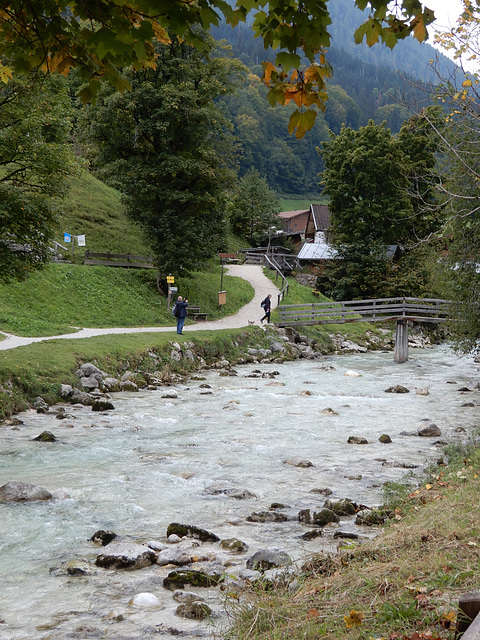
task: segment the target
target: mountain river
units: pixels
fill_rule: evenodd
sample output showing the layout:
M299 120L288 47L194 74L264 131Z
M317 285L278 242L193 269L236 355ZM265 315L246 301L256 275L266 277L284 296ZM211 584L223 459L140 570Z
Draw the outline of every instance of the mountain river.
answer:
M161 583L172 567L153 566L132 571L97 568L94 561L102 549L89 540L98 529L113 531L122 539L146 544L151 541L166 543L166 528L174 521L204 528L222 538L237 538L249 546L244 554L234 555L213 543L202 543L198 550L211 553L228 566L228 574L238 574L254 551L272 546L287 552L296 562L318 551L335 549L339 541L332 537L336 528L365 537L376 535L372 528L355 526L353 517L342 518L340 524L325 528L324 535L308 542L300 537L312 527L297 522L299 509L322 507L326 496L311 491L330 487L333 499L348 498L370 507L381 503L383 482L402 478L411 466L418 475L427 462L443 457L439 441L465 441L479 421L479 366L469 357L458 357L445 347L411 351L409 363L394 364L391 352L336 356L278 364L250 364L236 367L237 376L221 376L218 370L205 371L184 384L175 385L179 398L164 398L164 390L111 394L116 410L95 414L89 407L65 405L69 417L59 421L53 412L38 414L33 410L18 415L24 424L2 426L0 445L0 486L15 479L65 493L64 498L44 502L0 503L0 640L128 639L220 637L229 621L219 588L184 588L201 594L214 612L209 620L201 622L184 619L175 614L178 604ZM286 522L255 523L245 520L252 512L268 511L272 503L282 503ZM69 576L60 567L69 560L86 558L93 572L86 576ZM429 418L443 431L440 439L416 436L420 420ZM153 609L130 604L135 594L152 592L161 603ZM232 487L255 495L239 500L211 488ZM50 444L32 440L44 430L53 432L59 441ZM384 393L388 387L399 384L409 388L409 394ZM312 462L312 466L301 468L285 462L296 457ZM369 444L347 444L348 436L363 436ZM391 436L391 445L378 442L382 433Z

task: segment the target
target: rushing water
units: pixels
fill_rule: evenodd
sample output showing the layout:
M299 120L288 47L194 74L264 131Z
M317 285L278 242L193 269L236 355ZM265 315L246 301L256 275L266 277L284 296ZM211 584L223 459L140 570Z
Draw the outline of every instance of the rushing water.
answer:
M391 352L334 357L325 360L240 366L236 377L222 377L217 370L204 372L205 379L177 385L178 399L164 399L162 390L114 394L115 411L93 414L89 408L66 406L71 417L64 420L30 411L19 416L25 424L17 427L3 427L0 445L0 485L15 479L65 492L70 497L45 503L0 503L0 621L0 640L174 637L174 628L186 638L207 637L228 623L216 589L199 590L215 611L209 623L186 621L175 616L176 603L161 584L169 570L156 565L136 571L116 571L94 568L99 549L88 539L99 529L113 530L123 538L144 543L154 539L165 543L167 525L172 522L190 523L214 532L221 538L241 538L250 548L244 556L231 556L216 545L204 545L224 560L228 557L235 563L228 572L236 573L252 553L263 547L279 547L298 560L322 549L334 549L332 539L318 538L307 543L299 536L309 528L297 522L299 509L321 506L325 498L310 490L327 487L333 490L332 498L348 497L366 505L380 503L382 483L407 473L400 465L421 465L443 455L435 439L400 434L415 431L421 419L430 418L442 429L442 440L465 439L478 422L478 391L459 393L460 387L477 385L480 367L467 357L458 358L445 348L414 351L408 364L394 365ZM244 519L254 511L268 510L272 502L284 503L289 520L283 523L251 524ZM94 570L94 576L72 578L52 569L73 558L87 558ZM144 610L129 605L130 599L139 592L152 592L163 602L163 609ZM258 497L242 500L207 492L212 484L248 489ZM54 443L38 443L31 439L46 429L52 431L60 441ZM296 456L311 461L314 466L300 469L284 462ZM344 518L340 527L368 536L373 534ZM399 383L410 388L410 394L385 393L386 388ZM365 436L368 445L347 445L349 435ZM377 440L385 432L394 442L383 445ZM349 369L361 373L361 378L345 375ZM271 378L253 372L280 372ZM430 395L418 395L415 390L427 388ZM321 413L330 407L337 415Z

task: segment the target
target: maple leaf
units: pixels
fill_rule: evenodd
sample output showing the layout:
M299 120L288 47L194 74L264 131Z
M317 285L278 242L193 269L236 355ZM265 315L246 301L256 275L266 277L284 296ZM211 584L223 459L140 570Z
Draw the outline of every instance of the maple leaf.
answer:
M344 620L347 628L352 628L356 626L360 626L364 617L363 612L354 610L352 609L349 616L344 616Z

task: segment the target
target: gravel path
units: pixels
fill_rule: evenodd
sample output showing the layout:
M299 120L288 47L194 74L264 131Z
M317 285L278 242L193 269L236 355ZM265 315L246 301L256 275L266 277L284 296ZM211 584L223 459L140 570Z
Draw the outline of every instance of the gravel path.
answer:
M263 311L260 307L260 303L268 294L272 294L272 310L277 306L279 289L265 275L261 266L251 265L230 265L225 268L228 275L242 278L250 282L255 290L255 294L253 300L239 310L236 314L214 321L199 322L195 324L185 326L184 331L186 335L191 331L241 328L253 323L258 326L262 323L258 320L263 316ZM84 328L74 333L45 337L21 337L1 332L6 338L0 342L0 351L52 339L78 339L110 334L122 334L156 332L174 332L175 328L172 316L172 326L162 327L116 328Z

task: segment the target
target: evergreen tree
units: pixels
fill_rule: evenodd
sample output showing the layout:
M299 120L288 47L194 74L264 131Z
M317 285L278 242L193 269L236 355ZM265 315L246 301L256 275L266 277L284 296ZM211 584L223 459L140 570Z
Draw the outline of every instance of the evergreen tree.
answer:
M102 167L104 176L122 191L129 216L142 226L154 253L156 265L162 274L180 274L199 267L218 250L224 235L225 194L233 175L227 168L228 139L229 124L214 102L216 98L232 90L239 67L226 58L212 57L176 40L168 45L159 46L156 68L129 72L132 91L121 94L111 92L104 96L97 107L89 109L83 121L87 136L96 141L99 152L95 160L96 165Z
M255 169L249 169L240 180L230 206L230 220L233 232L245 238L254 245L258 244L269 233L270 227L278 226L278 214L280 210L280 203L274 191L269 188L266 179L261 177Z

